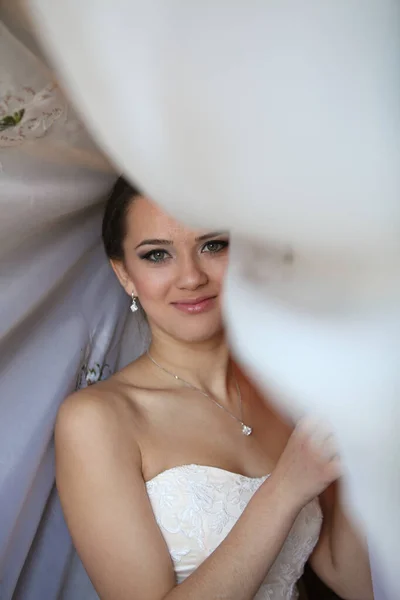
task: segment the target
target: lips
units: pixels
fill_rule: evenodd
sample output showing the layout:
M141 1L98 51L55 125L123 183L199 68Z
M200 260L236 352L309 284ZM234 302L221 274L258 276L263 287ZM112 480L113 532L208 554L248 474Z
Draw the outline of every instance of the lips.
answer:
M189 305L195 305L205 301L211 299L215 298L215 296L203 296L196 298L192 299L182 300L175 302L172 304Z
M211 309L215 306L216 296L210 296L204 297L205 296L197 298L184 300L172 303L172 306L179 310L188 314L197 314L205 312Z

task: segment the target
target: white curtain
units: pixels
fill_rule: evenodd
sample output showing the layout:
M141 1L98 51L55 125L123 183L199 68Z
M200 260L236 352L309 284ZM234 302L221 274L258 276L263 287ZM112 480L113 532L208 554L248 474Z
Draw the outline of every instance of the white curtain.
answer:
M119 364L126 363L142 351L144 342L134 320L128 317L128 300L119 288L103 254L99 238L102 201L116 177L113 170L92 142L60 90L54 76L29 32L30 28L18 1L0 0L0 111L0 468L0 600L93 600L96 596L72 547L62 516L54 485L52 435L56 411L63 398L76 387L106 376ZM186 193L178 195L175 208L180 207L191 218L191 209L181 199L191 198L195 173L188 168ZM164 168L164 181L153 179L161 195L166 186L172 207L176 182ZM257 279L257 268L263 269L262 255L266 248L255 247L259 262L243 260L246 273ZM142 134L159 133L151 109L139 123ZM146 147L143 159L154 174L151 156L169 138L159 138L160 145ZM256 222L259 240L267 221L254 219L255 212L247 211L245 228ZM201 173L206 198L213 203L213 193L219 194L219 180L212 181L208 197L208 183ZM192 155L195 165L202 165L205 156ZM203 215L210 222L215 215L210 207ZM204 127L204 142L209 148L210 140ZM383 593L377 588L376 600L383 600ZM125 141L127 132L123 130L121 140ZM165 160L161 150L157 160ZM128 95L122 104L131 102Z
M52 72L45 64L14 3L0 4L0 105L0 600L88 600L96 596L72 548L54 485L53 427L58 406L65 396L76 388L107 376L114 370L120 353L122 334L129 312L129 300L119 287L106 259L99 239L103 202L117 175L92 142L60 90ZM141 351L137 331L131 331L125 351L125 363Z
M29 0L32 14L46 48L93 132L115 162L164 208L197 227L229 228L232 234L231 255L225 298L225 313L234 349L255 377L294 418L302 411L318 412L333 425L346 468L344 480L346 503L355 521L365 528L392 598L399 597L400 413L399 397L400 315L400 231L399 110L400 2L391 0L252 0L187 2L183 0L84 0ZM74 29L74 45L70 43L70 30Z

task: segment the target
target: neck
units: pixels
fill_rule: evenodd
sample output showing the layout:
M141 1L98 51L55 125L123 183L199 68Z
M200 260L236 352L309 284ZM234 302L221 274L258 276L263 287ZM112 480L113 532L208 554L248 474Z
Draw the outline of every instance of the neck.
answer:
M229 380L228 382L230 357L224 334L222 333L209 340L195 343L172 339L161 332L153 332L152 340L149 350L152 357L163 367L175 375L177 375L191 384L214 396L222 399L229 396Z

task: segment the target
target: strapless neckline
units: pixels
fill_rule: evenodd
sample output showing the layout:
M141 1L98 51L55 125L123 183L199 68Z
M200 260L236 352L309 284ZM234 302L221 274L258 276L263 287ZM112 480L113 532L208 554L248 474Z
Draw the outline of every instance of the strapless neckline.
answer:
M209 465L205 465L197 463L186 463L184 464L178 465L164 470L145 482L146 486L154 482L159 478L166 475L175 473L180 470L185 470L193 468L205 469L214 471L219 472L228 476L242 478L246 480L253 481L261 481L267 479L272 473L257 477L252 477L248 476L232 471L219 467Z
M252 497L268 478L270 474L257 477L252 477L219 467L194 463L189 463L166 469L146 482L146 488L156 521L167 545L172 560L177 584L181 583L188 577L208 558L227 536L245 509ZM321 526L322 516L318 500L314 500L300 511L279 554L253 600L298 600L298 592L296 584L302 574L306 562L317 542ZM267 535L268 523L262 523Z

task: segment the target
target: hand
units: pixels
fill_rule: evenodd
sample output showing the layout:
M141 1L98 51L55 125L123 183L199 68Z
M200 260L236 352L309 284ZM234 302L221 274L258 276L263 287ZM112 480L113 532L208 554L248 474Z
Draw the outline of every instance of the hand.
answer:
M340 476L340 461L336 449L333 436L322 423L314 419L305 418L298 423L285 448L278 462L272 477L279 483L279 488L284 490L285 496L295 502L297 506L303 507L314 498L320 494L334 481Z

